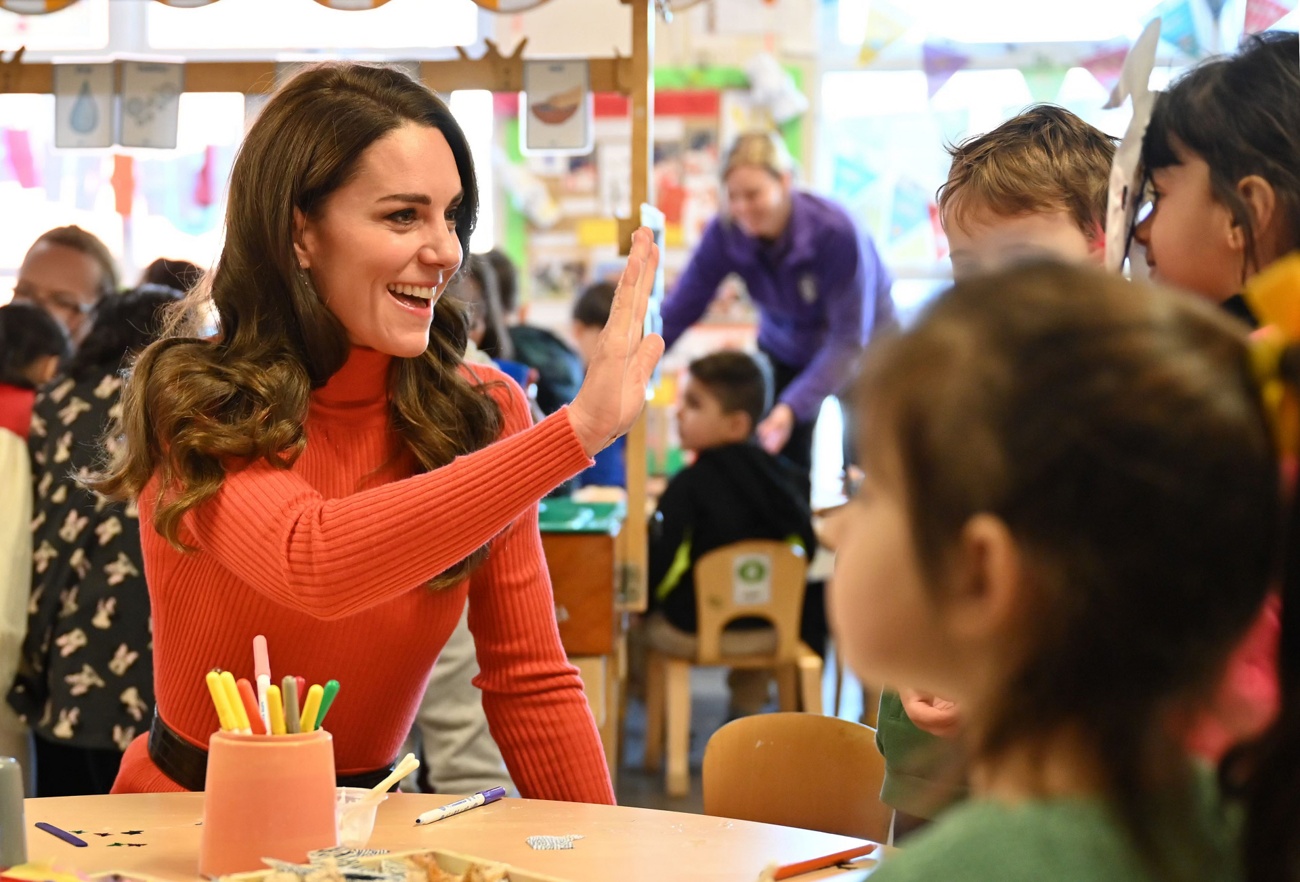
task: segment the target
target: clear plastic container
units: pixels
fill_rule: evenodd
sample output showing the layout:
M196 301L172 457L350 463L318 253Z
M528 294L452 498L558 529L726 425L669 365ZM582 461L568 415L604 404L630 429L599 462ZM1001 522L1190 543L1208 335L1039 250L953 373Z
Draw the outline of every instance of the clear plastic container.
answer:
M363 848L367 845L372 834L378 807L387 797L387 793L362 805L362 801L371 794L370 788L340 787L336 789L336 803L335 810L339 842L341 846L352 848Z

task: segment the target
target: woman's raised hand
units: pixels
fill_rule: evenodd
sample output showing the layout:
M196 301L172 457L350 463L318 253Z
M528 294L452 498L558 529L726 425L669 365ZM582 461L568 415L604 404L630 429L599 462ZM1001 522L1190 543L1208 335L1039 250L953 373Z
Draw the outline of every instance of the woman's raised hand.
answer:
M629 429L644 406L649 378L664 350L664 340L657 334L644 336L645 317L659 259L658 249L649 230L641 227L634 233L631 252L617 287L608 322L601 334L582 387L568 411L569 418L588 455L593 455Z

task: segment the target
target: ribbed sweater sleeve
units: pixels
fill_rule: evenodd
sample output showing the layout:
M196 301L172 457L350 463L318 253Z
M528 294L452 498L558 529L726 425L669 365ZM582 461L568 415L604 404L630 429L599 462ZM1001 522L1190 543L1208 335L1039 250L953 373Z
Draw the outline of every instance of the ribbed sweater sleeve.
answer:
M217 559L224 568L277 603L322 620L341 619L407 591L431 579L491 539L551 489L591 464L563 409L533 428L511 435L440 468L340 498L326 499L298 475L261 462L227 475L217 496L186 514L183 538ZM416 532L437 541L411 542ZM152 514L148 505L142 507L142 518Z

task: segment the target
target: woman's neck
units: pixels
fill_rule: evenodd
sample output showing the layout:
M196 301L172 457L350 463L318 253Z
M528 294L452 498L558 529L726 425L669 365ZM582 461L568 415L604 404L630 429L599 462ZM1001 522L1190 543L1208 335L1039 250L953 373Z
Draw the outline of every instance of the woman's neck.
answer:
M1035 740L1018 742L994 756L975 761L971 766L970 779L972 792L978 797L999 802L1014 804L1036 799L1070 796L1096 796L1106 791L1104 766L1092 741L1076 726L1066 726Z

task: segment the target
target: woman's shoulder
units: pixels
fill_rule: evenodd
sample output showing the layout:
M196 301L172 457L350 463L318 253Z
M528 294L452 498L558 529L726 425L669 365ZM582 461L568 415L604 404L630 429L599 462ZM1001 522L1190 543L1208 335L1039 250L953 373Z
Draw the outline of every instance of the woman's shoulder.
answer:
M825 241L825 236L840 244L844 240L856 241L860 233L858 226L847 210L838 203L828 198L808 191L798 190L793 197L800 213L819 233L818 241Z

